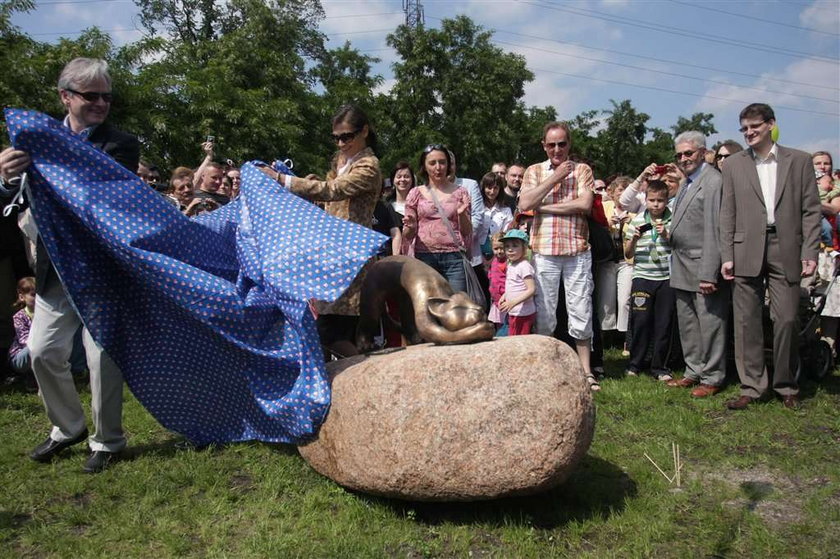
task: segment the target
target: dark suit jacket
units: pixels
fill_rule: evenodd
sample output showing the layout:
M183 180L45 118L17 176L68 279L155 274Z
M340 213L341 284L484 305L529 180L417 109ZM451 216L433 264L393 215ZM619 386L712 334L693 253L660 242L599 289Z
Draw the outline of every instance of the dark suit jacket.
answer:
M108 154L133 173L135 174L139 164L140 144L137 137L114 128L107 123L103 123L95 129L88 139L91 144ZM48 284L58 278L44 245L39 235L36 247L36 292L42 293Z
M670 285L674 288L698 293L700 281L719 283L721 260L720 254L719 217L721 198L721 187L722 181L720 173L710 165L704 164L702 171L674 210L671 222L670 236L671 254ZM680 200L680 192L676 197Z
M775 201L775 223L781 250L782 265L788 282L800 282L802 260L817 260L821 216L819 198L811 156L805 152L778 146L778 159ZM728 158L723 168L723 186L720 225L722 262L733 261L735 276L756 277L762 273L766 235L766 210L761 188L751 150L745 150Z

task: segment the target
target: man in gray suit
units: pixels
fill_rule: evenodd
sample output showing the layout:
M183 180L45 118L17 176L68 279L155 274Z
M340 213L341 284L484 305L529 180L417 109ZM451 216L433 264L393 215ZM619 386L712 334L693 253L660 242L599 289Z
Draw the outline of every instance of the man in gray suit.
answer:
M776 119L772 108L764 104L751 104L740 112L741 130L749 148L730 157L723 169L723 185L720 223L722 271L723 279L733 280L735 359L741 383L741 397L726 403L728 408L739 410L766 396L771 388L782 398L785 408L799 408L799 390L796 379L798 364L798 326L797 316L800 293L800 278L814 274L818 254L820 225L820 204L810 154L777 145L770 136ZM774 371L771 379L764 363L762 308L765 297L765 285L769 291L770 310L773 323L773 353Z
M719 392L725 378L725 341L729 299L729 285L721 281L720 270L721 266L719 224L722 179L719 172L705 162L706 142L704 134L688 130L675 138L676 162L686 179L677 193L671 227L670 240L672 249L670 275L670 286L675 289L677 314L686 370L683 379L669 381L668 386L693 387L692 396L700 398L711 396Z

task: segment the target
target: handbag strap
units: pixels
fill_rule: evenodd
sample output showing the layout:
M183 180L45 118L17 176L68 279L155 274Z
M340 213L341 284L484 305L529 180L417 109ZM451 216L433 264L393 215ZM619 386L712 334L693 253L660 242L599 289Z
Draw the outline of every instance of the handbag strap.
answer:
M459 243L448 217L434 192L434 190L431 186L427 186L438 212L445 224L453 240L453 243L458 247L460 251L464 252L465 248Z

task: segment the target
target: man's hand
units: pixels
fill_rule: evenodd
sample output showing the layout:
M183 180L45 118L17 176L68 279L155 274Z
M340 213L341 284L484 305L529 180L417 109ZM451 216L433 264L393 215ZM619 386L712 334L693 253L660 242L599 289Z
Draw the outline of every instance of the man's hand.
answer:
M567 160L559 165L553 170L552 179L557 183L564 179L571 173L574 171L575 163L569 160Z
M715 283L702 281L698 283L700 292L704 295L711 295L717 291L717 287Z
M17 177L24 172L31 162L30 156L26 152L10 147L0 152L0 175L6 182Z
M206 157L212 159L214 154L214 141L206 141L201 144L202 150Z
M802 268L801 277L807 277L813 275L816 269L817 263L813 260L801 260Z
M721 269L721 274L724 280L733 280L735 276L734 275L734 263L731 261L727 261L722 264Z

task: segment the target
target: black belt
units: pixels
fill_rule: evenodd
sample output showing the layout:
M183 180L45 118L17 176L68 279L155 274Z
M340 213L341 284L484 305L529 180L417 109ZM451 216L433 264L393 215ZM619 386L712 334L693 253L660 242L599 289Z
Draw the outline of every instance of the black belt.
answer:
M768 225L766 228L766 232L769 233L775 234L776 232L776 226L775 224L773 225Z

